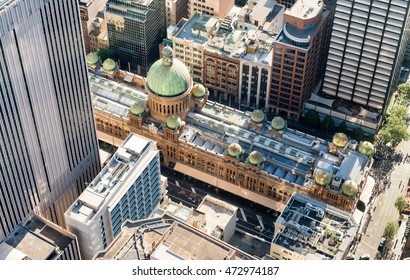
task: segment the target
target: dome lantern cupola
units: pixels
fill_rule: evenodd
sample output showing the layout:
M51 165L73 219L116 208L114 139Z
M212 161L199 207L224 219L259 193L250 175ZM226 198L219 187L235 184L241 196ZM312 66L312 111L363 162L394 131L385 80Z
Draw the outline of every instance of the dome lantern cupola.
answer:
M265 119L265 114L262 110L256 109L252 112L251 116L251 120L256 123L260 123L264 121Z
M145 107L143 103L138 101L136 102L135 103L131 105L130 109L130 113L134 115L138 116L142 115L145 111Z
M158 96L165 97L173 97L178 96L186 92L190 88L192 84L192 80L188 69L183 62L177 59L173 60L173 50L169 47L165 47L162 52L162 59L156 61L150 68L148 72L146 83L150 91L154 94Z

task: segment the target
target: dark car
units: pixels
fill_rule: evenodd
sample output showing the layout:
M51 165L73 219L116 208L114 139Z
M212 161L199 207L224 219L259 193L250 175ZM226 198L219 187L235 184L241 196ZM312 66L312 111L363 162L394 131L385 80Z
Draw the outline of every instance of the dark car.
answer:
M384 238L382 238L378 246L378 250L380 253L383 249L384 248L386 239Z

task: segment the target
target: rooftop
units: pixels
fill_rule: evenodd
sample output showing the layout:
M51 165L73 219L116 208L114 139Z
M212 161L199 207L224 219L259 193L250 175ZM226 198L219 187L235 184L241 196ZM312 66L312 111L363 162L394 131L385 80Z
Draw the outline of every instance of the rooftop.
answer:
M279 9L274 9L275 6L277 6L275 0L259 0L257 4L249 15L255 20L259 22L264 22L268 19L267 18L272 12L276 12L276 14L281 10Z
M0 244L0 260L5 260L9 259L18 260L26 259L37 260L52 260L59 256L60 252L60 249L63 250L69 246L75 237L61 228L49 225L48 222L43 221L41 218L34 217L23 226L19 226L8 236L6 238L4 242Z
M176 220L167 214L163 214L162 216L134 222L127 221L123 226L122 231L118 239L114 242L104 251L99 254L94 258L98 260L107 259L118 259L137 260L148 259L171 260L186 260L195 259L199 260L248 259L254 259L253 257L224 242L204 233L200 230L181 221Z
M107 164L88 186L71 207L67 210L66 214L83 223L88 223L100 209L108 196L113 197L121 184L128 182L130 177L139 175L136 171L139 166L140 159L144 157L150 145L153 145L153 141L141 136L130 134L124 141Z
M218 232L218 228L224 228L232 218L235 214L236 219L236 212L238 208L223 201L214 198L206 195L202 202L198 207L197 210L205 214L206 222L203 229L206 233L210 234L213 236L217 237Z
M301 18L306 20L309 19L313 18L319 15L322 11L324 7L324 4L322 0L299 0L295 2L295 3L291 8L286 10L285 13L295 17Z
M276 234L274 238L273 243L304 256L308 259L340 259L352 240L357 230L357 225L350 215L327 205L302 195L295 193L290 199L280 216L277 218L276 223L284 226L284 229Z
M208 100L203 108L189 112L185 120L185 125L180 128L179 140L181 145L188 147L194 147L219 156L228 156L228 146L232 143L237 143L241 146L242 154L237 157L238 161L246 165L249 153L256 151L262 154L263 162L257 167L271 177L280 179L290 187L310 189L313 183L312 177L314 168L326 170L334 176L337 170L348 173L363 172L364 166L361 160L360 171L354 171L352 166L345 165L339 166L343 161L353 150L349 148L335 157L329 151L329 143L324 140L286 127L279 131L273 131L270 120L266 120L260 124L260 129L256 129L251 126L251 112L245 112ZM143 126L149 125L150 129L161 129L162 124L148 120ZM118 106L118 102L112 101L117 98L111 98L109 102L110 106Z
M218 21L218 19L209 15L204 15L196 14L191 18L190 18L184 26L179 30L175 36L177 38L195 42L199 44L204 44L208 41L208 37L201 36L204 35L202 32L206 32L207 33L215 26Z
M134 103L139 102L145 103L148 99L147 94L142 91L126 86L118 82L110 80L105 78L89 72L89 78L91 93L92 102L94 107L110 112L123 117L127 117L130 108Z

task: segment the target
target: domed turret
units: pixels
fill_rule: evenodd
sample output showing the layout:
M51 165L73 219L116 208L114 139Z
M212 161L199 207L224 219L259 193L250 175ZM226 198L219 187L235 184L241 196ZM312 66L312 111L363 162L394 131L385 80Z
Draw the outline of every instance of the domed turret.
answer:
M205 96L206 92L206 91L205 87L201 84L196 84L192 87L191 91L192 95L193 96L199 99Z
M373 154L375 150L373 144L367 141L364 141L360 143L358 150L361 154L368 156Z
M286 121L281 117L279 116L277 116L273 118L271 122L271 127L275 130L280 131L278 130L282 130L284 129L286 125Z
M252 151L249 155L248 159L250 164L254 165L258 165L262 163L263 159L263 155L260 152L256 151Z
M256 123L260 123L264 121L265 119L265 114L262 110L256 109L252 112L251 117L252 121Z
M231 143L228 147L228 153L231 157L235 157L235 158L241 154L242 152L242 147L237 143Z
M332 175L325 171L321 170L314 174L315 183L319 185L324 186L330 183L332 178Z
M135 103L131 105L130 109L130 113L134 115L138 115L139 116L145 112L145 107L143 103L138 101L136 102Z
M343 194L348 196L351 197L355 195L357 193L358 189L357 183L351 180L346 180L342 185L342 192Z
M165 47L162 52L162 60L159 60L154 63L149 70L147 77L147 85L150 90L155 94L160 96L169 97L177 96L187 91L191 85L191 77L188 69L183 62L177 59L173 59L173 50L169 47Z
M95 52L90 52L92 53L87 54L86 58L87 64L92 66L93 65L97 64L97 63L99 60L99 58Z
M181 125L182 122L180 117L176 115L171 115L167 118L166 123L167 127L170 129L177 129L182 126Z
M333 137L333 141L332 141L334 145L340 148L344 148L348 144L349 140L346 134L342 133L336 133Z
M117 66L116 62L112 59L111 58L107 58L103 63L103 69L108 72L110 72L114 70Z

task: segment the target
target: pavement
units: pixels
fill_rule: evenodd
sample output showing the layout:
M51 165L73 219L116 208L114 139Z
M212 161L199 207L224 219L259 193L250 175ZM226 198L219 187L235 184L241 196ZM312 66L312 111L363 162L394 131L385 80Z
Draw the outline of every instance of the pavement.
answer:
M403 161L396 162L392 161L388 162L389 170L375 170L376 173L382 172L390 183L376 198L373 205L370 222L355 252L355 259L358 259L362 255L369 253L372 259L377 259L377 249L384 232L384 228L389 221L398 221L400 215L394 204L398 196L401 195L406 187L409 180L410 172L410 163ZM389 257L391 259L400 259L401 253L405 244L405 240L403 239L404 229L408 216L404 215L404 219L402 222L398 233L393 241L392 252ZM395 148L395 154L401 154L405 157L408 153L410 156L410 141L403 141ZM377 181L376 184L383 184L383 182ZM410 127L407 128L410 134Z

